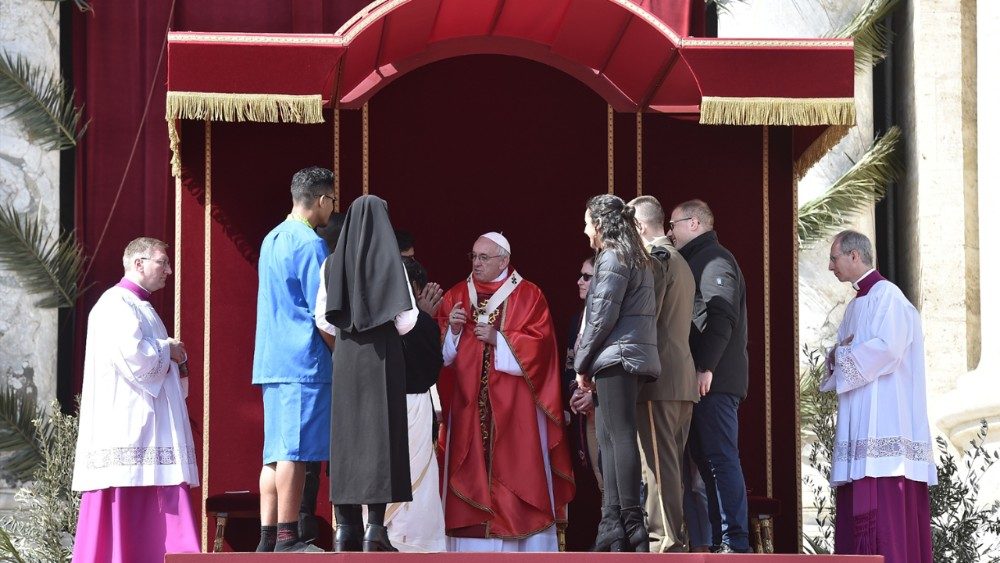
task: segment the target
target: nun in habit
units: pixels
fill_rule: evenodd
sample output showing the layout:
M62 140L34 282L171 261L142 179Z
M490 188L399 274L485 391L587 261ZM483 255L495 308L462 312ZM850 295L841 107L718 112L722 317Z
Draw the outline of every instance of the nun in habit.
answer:
M365 195L355 200L348 210L340 238L324 272L327 284L326 318L337 328L338 338L333 367L330 467L330 494L338 525L335 540L335 551L396 551L389 541L384 521L387 503L412 501L408 444L405 363L401 339L416 323L418 312L399 252L385 201L375 196ZM368 505L368 526L363 528L362 505Z

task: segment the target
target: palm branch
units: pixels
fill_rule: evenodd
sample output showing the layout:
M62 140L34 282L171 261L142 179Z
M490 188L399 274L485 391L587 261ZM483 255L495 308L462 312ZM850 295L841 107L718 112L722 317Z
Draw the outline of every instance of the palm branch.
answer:
M0 556L2 561L10 561L14 563L24 563L24 561L14 544L13 540L5 528L0 527Z
M19 119L27 131L31 140L46 149L63 149L75 146L78 138L86 130L86 125L80 126L82 110L72 105L72 95L67 96L63 81L58 76L34 65L21 55L12 55L2 50L0 54L0 107L11 106L10 117Z
M45 412L38 407L36 399L8 386L2 386L0 390L0 452L8 453L3 466L3 473L17 481L26 481L31 480L36 469L40 464L43 458L40 439L40 435L47 431L35 423L45 419Z
M901 135L899 128L893 125L881 138L877 139L857 163L842 176L822 195L800 206L798 214L798 235L800 248L823 239L842 226L848 216L880 201L885 194L886 186L903 174L899 154Z
M833 33L832 37L849 38L854 38L855 60L855 68L858 72L879 62L885 58L891 33L884 23L884 19L898 6L900 0L867 0L863 7L850 23Z
M42 308L58 308L72 306L81 291L79 281L84 260L82 250L71 233L56 237L46 231L38 218L20 214L8 204L0 207L0 265L9 269L17 275L26 293L44 295L35 305Z

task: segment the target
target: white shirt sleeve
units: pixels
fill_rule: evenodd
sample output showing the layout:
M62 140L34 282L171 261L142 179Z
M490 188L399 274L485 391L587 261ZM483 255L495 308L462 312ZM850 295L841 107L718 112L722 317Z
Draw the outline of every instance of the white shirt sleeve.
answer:
M325 333L336 336L336 328L326 320L326 307L327 295L326 280L321 277L318 287L316 301L314 316L316 326ZM325 268L325 260L321 268L321 273Z
M404 335L414 328L419 314L412 288L408 275L404 267L403 269L407 287L410 298L411 308L396 315L394 319L394 325L399 335Z
M442 353L445 366L450 366L453 362L457 355L457 346L462 334L461 330L458 335L453 334L449 326L446 330L446 334L442 346Z
M524 374L511 349L504 336L498 331L497 345L495 349L495 368L499 371L516 376L523 376Z

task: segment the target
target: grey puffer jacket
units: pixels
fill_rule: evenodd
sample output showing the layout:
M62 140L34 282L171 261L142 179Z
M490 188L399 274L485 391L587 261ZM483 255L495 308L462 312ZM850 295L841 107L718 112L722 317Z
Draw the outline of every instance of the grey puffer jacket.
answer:
M580 338L574 366L577 373L599 377L602 369L618 364L622 365L626 372L652 379L658 378L661 369L657 345L654 277L651 268L629 268L621 262L615 252L608 250L599 253L595 261L595 272L586 301L584 330Z

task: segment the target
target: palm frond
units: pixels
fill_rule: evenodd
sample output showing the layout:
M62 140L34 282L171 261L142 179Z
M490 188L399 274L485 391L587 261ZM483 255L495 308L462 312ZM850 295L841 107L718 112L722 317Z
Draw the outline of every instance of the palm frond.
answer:
M8 204L0 207L0 264L16 274L27 293L44 295L35 305L42 308L52 308L71 307L82 290L79 285L84 258L81 249L71 232L58 237L46 231L38 218L21 214Z
M798 234L800 247L822 240L843 225L849 216L882 199L885 194L886 186L902 174L902 166L899 155L901 136L899 128L894 126L875 142L857 163L834 183L824 194L800 206L798 215Z
M10 561L14 563L24 563L24 561L20 555L14 544L14 542L10 535L4 527L0 527L0 560L5 561Z
M859 71L878 63L885 58L891 33L884 23L884 19L898 6L900 0L868 0L863 7L850 23L833 33L832 37L847 38L854 38L855 60L855 70Z
M42 68L37 67L20 54L12 55L4 51L0 53L0 107L12 107L10 117L19 119L27 131L31 140L46 149L63 149L75 146L78 138L84 133L87 125L79 126L83 109L72 106L72 95L67 96L64 84L60 77Z
M0 452L8 453L3 466L3 473L17 481L27 481L32 479L35 471L42 461L43 455L39 439L40 433L46 431L37 426L36 421L45 420L45 412L37 406L37 402L33 396L29 396L8 386L2 386L0 390Z

